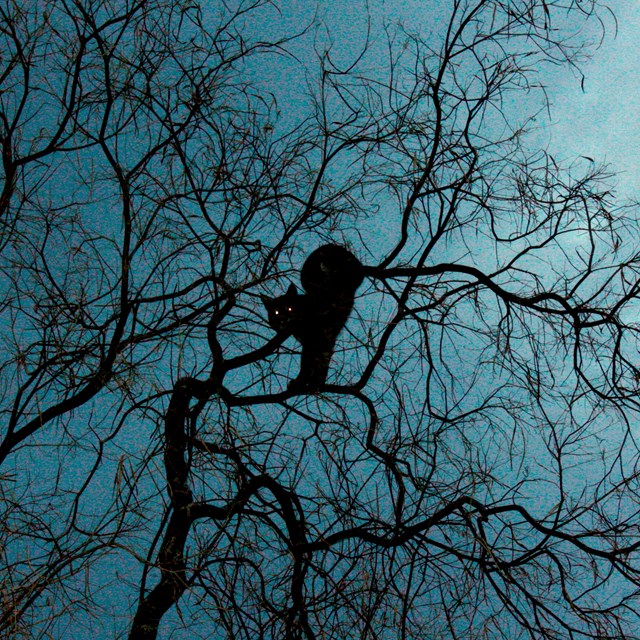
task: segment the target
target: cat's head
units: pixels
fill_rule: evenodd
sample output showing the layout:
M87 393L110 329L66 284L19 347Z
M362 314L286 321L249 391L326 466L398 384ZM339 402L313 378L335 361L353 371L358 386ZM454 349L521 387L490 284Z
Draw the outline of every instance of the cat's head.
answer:
M291 284L285 294L281 296L273 298L262 296L262 301L268 313L268 322L271 327L278 332L285 331L290 331L292 328L291 324L299 318L301 301L302 296L298 292L295 285Z

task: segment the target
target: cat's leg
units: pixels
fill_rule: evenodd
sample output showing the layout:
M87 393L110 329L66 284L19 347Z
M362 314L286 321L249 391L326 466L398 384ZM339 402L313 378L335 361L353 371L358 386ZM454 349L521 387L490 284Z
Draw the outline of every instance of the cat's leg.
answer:
M302 349L300 374L288 384L288 391L302 391L313 392L319 390L325 382L328 374L329 365L333 352L334 341L328 341L322 336L314 337L314 342L303 345Z

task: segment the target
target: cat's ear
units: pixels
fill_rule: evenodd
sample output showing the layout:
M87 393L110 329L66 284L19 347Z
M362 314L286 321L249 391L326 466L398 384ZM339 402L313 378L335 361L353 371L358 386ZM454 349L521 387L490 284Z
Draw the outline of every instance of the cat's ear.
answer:
M298 292L296 287L294 284L290 284L290 285L287 291L287 295L292 296L297 296L298 294Z
M268 310L270 309L273 303L273 299L263 295L260 295L260 298L265 308Z

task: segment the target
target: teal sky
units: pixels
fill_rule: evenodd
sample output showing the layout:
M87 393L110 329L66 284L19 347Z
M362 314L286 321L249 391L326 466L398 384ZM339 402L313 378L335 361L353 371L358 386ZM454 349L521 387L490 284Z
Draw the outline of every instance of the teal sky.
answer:
M591 157L598 162L607 162L615 173L620 196L631 198L637 197L637 186L640 181L640 50L638 40L640 29L640 5L636 2L620 2L615 5L618 32L614 35L611 22L606 26L609 30L601 47L596 51L592 60L582 67L585 78L583 89L580 78L563 71L563 82L550 90L549 94L552 101L551 126L548 132L549 151L567 159L582 155Z
M621 196L634 197L640 176L640 137L638 133L640 98L638 83L640 54L637 35L640 31L640 2L619 2L625 7L617 9L618 31L614 38L613 20L608 21L606 38L601 48L594 53L594 58L581 69L585 77L582 87L580 77L565 68L557 71L548 84L548 94L553 107L548 118L540 120L539 142L566 161L582 156L589 156L598 162L607 161L616 174ZM346 63L353 60L351 49L362 45L367 32L366 5L374 19L385 17L412 25L426 35L438 29L440 12L451 6L451 0L426 1L412 0L372 0L368 4L363 0L335 0L331 5L325 0L319 13L333 35L333 58L335 63ZM252 69L280 93L282 109L295 113L296 103L305 79L298 65L287 65L292 75L279 74L277 66ZM310 0L285 0L281 5L280 21L293 27L313 20L315 3ZM75 461L73 471L82 479L85 469ZM120 579L111 566L102 569L114 580ZM374 34L378 45L384 45L379 34ZM267 23L259 26L267 32L272 27ZM104 590L105 602L114 593ZM374 227L370 234L384 235ZM131 451L135 450L134 443L125 443ZM39 471L48 470L38 461ZM111 489L106 481L100 488ZM82 638L75 629L73 638ZM124 566L121 573L125 575L129 567ZM320 39L327 36L317 33ZM578 473L585 473L582 466ZM50 459L52 464L60 461ZM129 437L140 437L132 433Z
M543 69L541 77L552 105L548 117L539 119L540 128L535 144L544 145L555 156L567 162L581 156L592 157L597 163L606 162L617 175L620 196L633 197L640 178L640 51L637 35L640 31L640 2L612 2L615 18L603 13L605 36L600 47L594 51L592 59L580 66L584 81L577 71L565 67ZM427 39L444 25L450 9L450 1L382 0L336 0L330 3L311 0L282 0L274 12L252 27L264 35L294 33L301 25L322 24L317 30L312 28L301 47L292 47L300 62L307 62L311 71L318 68L312 49L314 45L321 51L330 45L332 61L345 66L354 61L354 53L362 49L369 31L370 46L384 57L386 49L381 22L402 23L408 30L419 32ZM288 73L282 74L282 60L271 67L260 68L260 80L269 82L281 99L286 94L285 104L295 109L297 92L306 84L300 67L294 63L286 66ZM596 30L593 37L598 38L601 34ZM526 99L522 94L517 101Z

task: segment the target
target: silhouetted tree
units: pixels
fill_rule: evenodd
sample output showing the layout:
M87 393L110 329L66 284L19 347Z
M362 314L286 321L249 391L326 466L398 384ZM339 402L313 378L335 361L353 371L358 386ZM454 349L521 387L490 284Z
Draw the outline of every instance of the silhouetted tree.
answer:
M0 202L1 343L0 546L3 637L255 638L632 638L638 628L640 551L637 421L640 378L637 299L640 287L637 207L616 205L608 171L586 157L567 163L539 149L527 131L544 102L543 72L554 64L579 65L607 15L591 2L469 0L419 8L411 27L372 20L363 42L346 47L339 31L326 36L316 19L292 32L292 9L263 0L200 7L196 1L3 0L0 5L0 139L4 176ZM365 279L331 361L327 383L314 393L289 383L299 373L300 344L270 328L260 296L282 296L313 249L327 242L348 246L365 266Z

